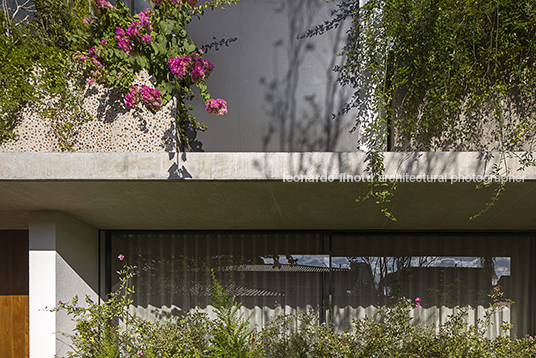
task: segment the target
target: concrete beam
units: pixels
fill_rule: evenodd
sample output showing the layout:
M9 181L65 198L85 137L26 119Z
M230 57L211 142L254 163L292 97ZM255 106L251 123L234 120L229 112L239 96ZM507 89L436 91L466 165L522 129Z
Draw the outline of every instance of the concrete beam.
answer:
M52 210L77 218L98 229L181 230L465 230L536 230L536 218L533 214L533 204L536 200L536 170L532 168L517 172L519 161L511 157L507 162L514 175L524 176L524 181L508 183L498 202L479 220L468 220L479 211L492 199L494 187L477 190L474 181L459 181L459 177L491 174L499 156L495 153L385 153L386 175L406 176L398 184L388 206L399 221L393 222L385 218L373 200L355 203L367 188L367 183L341 181L339 175L361 175L366 171L367 161L365 153L188 153L177 162L177 157L159 153L0 153L0 229L28 229L28 212ZM283 180L301 174L305 179L330 175L336 179L332 182ZM428 182L418 179L422 175L442 176L443 181ZM413 174L415 181L406 180Z
M0 180L156 180L179 179L206 180L281 180L288 176L303 175L311 177L320 176L330 176L337 180L341 173L349 175L364 175L370 163L365 152L330 153L326 152L288 153L183 153L178 156L174 153L42 153L20 152L0 152ZM501 153L457 152L424 152L410 153L388 152L384 154L385 172L386 176L445 176L449 180L454 177L492 174L494 165L504 166L500 159ZM523 175L525 180L536 180L536 167L527 167L522 171L518 171L522 166L519 161L522 153L509 155L505 163L514 175Z

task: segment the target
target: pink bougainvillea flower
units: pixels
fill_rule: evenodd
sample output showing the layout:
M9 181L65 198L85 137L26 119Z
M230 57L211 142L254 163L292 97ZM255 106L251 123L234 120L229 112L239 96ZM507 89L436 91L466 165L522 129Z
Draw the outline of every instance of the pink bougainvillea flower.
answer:
M98 54L96 50L92 47L88 50L90 56L92 57L96 57L94 58L98 57Z
M86 79L86 83L90 86L94 85L96 81L96 80L97 79L93 78L90 77Z
M119 254L118 257L118 258L121 262L123 260L125 256L123 254Z
M153 40L151 36L147 35L146 35L141 38L141 41L146 45L150 44Z
M214 68L214 65L210 62L204 59L198 57L197 59L196 57L196 65L205 67L204 68L205 74L206 74L206 78L205 79L209 77L212 72Z
M92 61L96 69L98 69L103 68L103 67L102 63L95 58L92 58Z
M120 49L121 49L126 52L129 52L131 50L130 43L129 39L123 39L125 40L120 40L118 45Z
M191 76L192 82L197 83L205 79L206 77L205 70L203 66L195 66L191 74Z
M102 77L102 73L100 71L92 70L91 69L90 74L96 79L98 79Z
M131 43L129 37L128 38L126 31L122 28L117 26L116 31L116 39L118 42L118 47L122 50L126 52L128 52L132 50Z
M138 14L138 18L141 23L142 27L144 28L147 33L150 33L153 29L152 25L150 21L151 20L152 12L149 8L145 12L141 12Z
M73 58L80 61L84 61L84 60L88 59L88 56L87 56L83 54L79 51L77 51L73 56Z
M151 10L149 9L145 10L147 11L143 11L138 14L138 19L143 23L145 21L149 21L150 19Z
M126 35L126 34L125 30L121 27L117 26L119 27L116 27L116 34L117 36L121 36L122 37Z
M142 350L138 350L137 353L137 355L143 355L143 351Z
M136 26L129 26L126 31L126 35L132 39L133 37L137 38L140 36L139 32L139 28ZM133 23L134 25L134 22Z
M111 8L113 8L112 4L108 1L104 0L95 0L96 3L99 8L102 9L106 7Z
M106 8L113 8L112 4L108 1L104 0L92 0L91 3L92 6L96 13L100 13L100 11Z
M125 95L125 106L130 109L133 109L137 105L139 97L138 94L139 91L137 87L135 86L133 86L131 90L132 91Z
M208 61L203 59L199 57L194 53L188 56L190 60L189 64L189 68L194 67L190 75L193 83L198 83L207 79L210 75L214 69L214 65ZM187 68L183 71L186 72ZM173 67L172 70L173 73ZM182 76L177 76L180 77Z
M102 39L104 40L101 40L101 44L106 45L107 44L106 40Z
M118 42L118 47L129 54L129 56L134 57L138 56L140 53L139 45L148 45L154 40L149 34L153 29L153 28L149 20L152 13L150 9L149 9L144 12L139 13L138 16L140 22L136 21L132 21L129 27L125 30L120 27L116 27L116 38Z
M153 111L158 111L162 106L162 102L161 93L157 90L144 85L142 85L140 89L136 86L132 86L131 92L125 95L125 106L130 109L133 109L141 100L145 107Z
M96 19L84 18L83 19L83 23L85 26L89 26L91 24L96 22L97 21Z
M145 106L150 109L154 111L155 111L159 110L162 106L162 104L161 93L157 90L144 85L142 85L141 88L141 94L142 100Z
M206 108L207 112L213 114L217 114L218 116L222 116L226 114L227 112L227 103L225 100L221 99L209 99L209 100L206 104Z
M192 66L192 60L190 56L181 56L183 57L170 58L168 63L171 70L172 74L182 80L190 70Z

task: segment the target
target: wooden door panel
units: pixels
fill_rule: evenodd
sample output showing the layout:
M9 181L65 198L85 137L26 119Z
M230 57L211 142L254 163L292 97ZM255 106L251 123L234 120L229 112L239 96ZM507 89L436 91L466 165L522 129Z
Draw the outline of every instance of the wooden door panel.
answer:
M20 230L0 230L0 356L3 358L27 358L29 355L29 307L28 284L28 231Z

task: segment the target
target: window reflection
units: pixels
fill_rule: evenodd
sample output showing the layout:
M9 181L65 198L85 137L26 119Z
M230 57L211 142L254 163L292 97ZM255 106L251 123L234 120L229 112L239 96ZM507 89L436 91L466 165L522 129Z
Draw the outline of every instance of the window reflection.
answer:
M510 280L510 257L463 257L429 256L406 257L348 256L348 257L333 257L333 266L335 270L350 270L341 281L351 280L340 287L344 289L334 290L334 295L348 295L354 297L353 303L358 306L379 305L389 304L395 299L420 297L423 307L436 306L445 306L450 307L471 305L476 306L480 305L487 306L491 301L489 295L493 293L496 286L500 286L505 298L509 298ZM335 278L334 285L338 286Z
M252 325L261 325L278 314L314 311L319 321L331 321L339 332L351 328L352 320L374 315L379 305L390 305L403 297L411 299L420 298L420 306L411 313L416 324L440 324L445 322L458 306L470 306L474 308L468 323L472 324L485 316L485 310L492 301L489 296L500 285L503 296L499 299L504 308L502 314L492 318L498 323L490 328L489 337L496 335L501 322L514 323L515 334L533 333L533 315L531 310L534 263L535 241L529 236L510 237L502 234L473 236L469 234L412 234L390 235L360 234L328 235L324 233L282 232L258 232L120 233L111 235L111 258L123 253L128 263L135 266L138 274L133 281L136 292L131 310L147 318L155 317L164 312L183 315L196 309L210 311L212 271L223 286L243 304L244 313L251 315ZM112 289L118 280L114 273L124 263L113 259L109 281ZM512 307L509 299L517 302Z
M207 234L181 235L116 235L112 241L113 251L124 253L129 263L136 266L136 275L133 281L136 292L131 310L147 318L155 317L163 311L172 311L179 316L198 309L210 312L211 308L212 273L220 284L242 304L242 308L247 315L251 314L252 324L260 325L281 313L292 314L305 311L314 311L319 319L324 319L329 285L329 255L325 254L324 235L307 235L225 234L221 235Z

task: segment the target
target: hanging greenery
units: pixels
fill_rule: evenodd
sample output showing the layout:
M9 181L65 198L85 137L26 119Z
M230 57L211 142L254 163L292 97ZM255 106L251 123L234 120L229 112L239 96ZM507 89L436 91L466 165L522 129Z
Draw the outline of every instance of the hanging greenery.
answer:
M505 162L509 153L531 150L536 126L536 2L530 0L370 0L360 7L358 0L344 0L339 3L332 20L309 32L306 36L316 35L340 25L349 16L353 21L348 32L348 42L341 54L346 57L344 65L338 68L341 84L355 89L354 95L343 111L356 110L357 126L362 134L359 147L369 151L369 168L374 179L367 192L361 199L374 198L388 217L395 219L386 207L396 185L379 182L384 171L383 154L384 150L407 151L497 151L501 153L501 164L494 168L498 181L493 200L484 210L490 207L504 188L504 177L511 173ZM523 164L531 164L528 154L520 159Z

